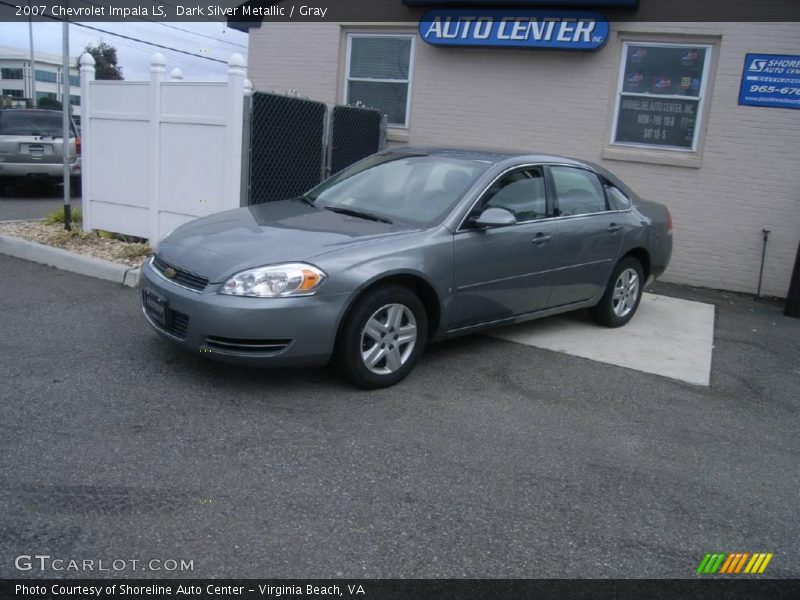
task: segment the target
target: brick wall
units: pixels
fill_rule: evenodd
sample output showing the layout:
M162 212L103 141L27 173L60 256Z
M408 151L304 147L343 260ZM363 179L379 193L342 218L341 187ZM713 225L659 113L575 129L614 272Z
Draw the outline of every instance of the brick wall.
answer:
M409 131L397 133L395 138L415 145L511 149L555 153L598 162L617 174L643 196L666 204L672 212L675 225L675 250L665 280L701 286L748 292L756 291L763 226L772 229L764 277L764 293L785 297L800 235L800 110L738 106L738 93L745 53L800 54L800 23L624 23L612 25L612 36L606 47L595 53L578 53L496 49L449 49L430 47L417 37ZM717 65L710 89L701 168L604 159L620 58L619 36L637 33L692 36L716 41ZM257 90L297 89L300 94L330 103L342 100L345 29L337 24L266 24L251 32L249 74ZM360 27L356 31L414 32L414 27Z

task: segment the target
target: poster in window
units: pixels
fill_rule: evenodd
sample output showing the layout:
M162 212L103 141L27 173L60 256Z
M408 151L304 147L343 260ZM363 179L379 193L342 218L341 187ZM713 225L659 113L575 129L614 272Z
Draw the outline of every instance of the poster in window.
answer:
M667 47L636 45L630 45L627 50L622 93L629 93L669 95L699 96L706 55L706 48L684 47Z
M623 96L620 101L615 142L641 144L692 149L699 101L694 99L672 99L650 98L638 96Z

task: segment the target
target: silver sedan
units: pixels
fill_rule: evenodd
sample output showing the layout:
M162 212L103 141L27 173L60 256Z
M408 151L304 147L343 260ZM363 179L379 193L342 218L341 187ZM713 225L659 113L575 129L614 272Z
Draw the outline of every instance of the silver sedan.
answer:
M333 359L352 382L367 389L397 384L413 369L428 342L587 307L597 323L616 328L634 317L645 285L665 272L672 252L672 224L669 212L663 205L643 200L609 171L588 163L556 156L496 154L447 150L405 149L380 152L328 179L302 197L223 212L182 225L162 241L141 277L142 309L147 320L158 333L192 351L221 361L254 366L324 365Z

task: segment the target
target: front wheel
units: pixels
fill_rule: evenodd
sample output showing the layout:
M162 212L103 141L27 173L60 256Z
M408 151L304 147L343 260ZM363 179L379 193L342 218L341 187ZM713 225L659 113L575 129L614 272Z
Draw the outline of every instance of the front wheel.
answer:
M400 286L385 286L368 292L356 302L346 320L338 341L336 363L350 381L359 386L368 389L378 389L396 384L410 373L422 353L427 337L427 320L425 308L417 295L407 288Z
M610 327L619 327L629 322L637 310L641 299L643 288L643 270L641 264L636 258L626 257L618 263L612 273L603 296L598 304L590 309L590 314L597 323Z

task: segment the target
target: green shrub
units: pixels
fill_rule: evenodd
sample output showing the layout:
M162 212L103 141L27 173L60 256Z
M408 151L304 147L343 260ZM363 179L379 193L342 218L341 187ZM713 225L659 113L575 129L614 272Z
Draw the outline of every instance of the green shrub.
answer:
M63 206L45 216L44 222L48 224L63 224L65 220L64 212L64 208ZM82 222L82 215L80 209L74 208L71 211L71 223L78 224Z

